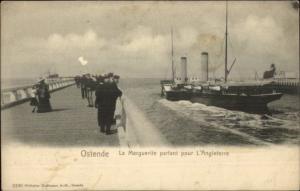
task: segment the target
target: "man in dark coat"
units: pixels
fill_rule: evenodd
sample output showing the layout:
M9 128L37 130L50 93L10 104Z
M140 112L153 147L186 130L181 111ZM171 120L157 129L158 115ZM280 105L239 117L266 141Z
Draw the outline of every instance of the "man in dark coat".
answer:
M106 132L106 134L113 134L110 130L113 121L117 98L122 96L122 93L113 82L113 75L111 72L104 80L104 84L99 84L96 89L96 98L95 105L98 109L98 124L100 127L101 132Z
M74 79L76 84L76 87L79 88L80 88L80 76L76 75Z
M265 71L263 75L263 79L268 79L273 78L276 73L276 71L275 64L272 63L270 67L270 70L269 71Z
M85 99L87 96L87 90L86 86L87 82L87 77L85 73L81 78L80 81L80 85L81 89L82 99Z
M86 82L86 97L88 101L88 107L93 107L93 92L95 91L96 85L96 79L92 78L93 77L88 76Z
M96 99L95 100L95 106L98 110L97 114L98 124L99 127L103 127L100 130L102 131L100 132L105 132L105 128L102 126L104 125L104 121L102 116L100 115L102 114L99 105L101 105L101 102L103 102L104 88L104 81L105 77L103 76L98 76L97 81L96 89L95 94Z

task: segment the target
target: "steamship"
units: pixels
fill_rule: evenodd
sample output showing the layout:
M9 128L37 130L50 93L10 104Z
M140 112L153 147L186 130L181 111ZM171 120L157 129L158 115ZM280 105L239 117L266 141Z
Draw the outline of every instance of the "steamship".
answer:
M275 91L273 84L274 83L270 75L267 79L259 81L235 82L227 80L230 72L235 61L232 64L229 70L227 66L227 39L228 33L227 24L228 20L227 7L227 1L226 3L226 21L225 44L225 76L224 80L215 80L209 81L208 74L208 53L204 51L201 55L201 67L202 71L201 75L201 79L197 81L193 81L187 77L187 57L181 57L181 69L179 78L175 78L173 55L173 30L171 34L172 38L172 80L165 80L161 81L161 94L167 99L172 101L187 100L207 105L220 107L231 110L238 110L253 113L269 113L267 104L281 98L283 94Z

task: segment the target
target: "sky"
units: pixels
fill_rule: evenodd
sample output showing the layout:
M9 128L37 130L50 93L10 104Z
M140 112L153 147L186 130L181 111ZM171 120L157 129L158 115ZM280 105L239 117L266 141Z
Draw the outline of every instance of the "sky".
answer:
M188 76L192 77L201 75L201 52L209 52L209 77L224 77L225 23L226 1L208 1L172 2L166 1L154 2L148 1L132 2L128 1L118 2L102 2L96 1L84 2L80 1L36 2L13 2L1 2L1 78L37 78L49 72L55 72L63 76L69 76L88 72L94 74L113 72L125 77L165 78L171 76L171 28L173 29L174 55L175 69L179 75L180 57L187 56ZM236 57L236 61L229 78L253 78L256 72L261 76L263 71L269 69L270 63L275 63L277 70L286 72L292 75L299 75L299 10L294 7L291 1L236 1L228 3L228 62L230 66Z

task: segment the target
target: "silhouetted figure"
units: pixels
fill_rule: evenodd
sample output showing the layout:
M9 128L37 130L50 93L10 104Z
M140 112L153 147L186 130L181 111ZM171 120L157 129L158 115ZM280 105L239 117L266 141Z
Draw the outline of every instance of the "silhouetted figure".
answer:
M76 75L78 76L75 76L74 81L75 79L76 87L79 88L80 88L80 76Z
M95 106L98 110L97 115L98 126L100 127L100 131L104 133L105 132L105 128L103 127L104 121L102 120L103 116L101 116L102 113L99 105L101 105L100 101L101 103L103 100L102 95L103 97L104 85L104 78L105 80L104 76L98 76L97 79L97 83L95 93L95 98L96 96L95 102ZM102 125L102 129L101 127Z
M98 109L98 124L100 127L101 132L106 132L106 134L113 134L110 130L113 121L117 98L122 96L122 93L115 83L113 81L113 75L111 72L106 78L105 76L104 83L99 84L96 89L96 98L95 105Z
M50 102L50 97L49 88L48 84L46 84L44 79L42 79L37 86L36 94L38 99L38 101L37 112L40 113L52 111L52 108Z
M265 71L263 75L264 80L265 79L269 79L274 77L276 69L274 63L273 65L272 63L270 68L272 68L268 71Z
M83 75L80 79L80 83L81 91L82 99L85 99L87 96L87 90L86 86L87 82L87 78L86 75Z
M92 78L93 77L88 77L86 83L86 89L88 104L89 107L93 107L93 92L95 91L96 87L96 79Z
M30 105L34 107L33 108L32 113L35 112L36 109L39 103L38 104L37 95L37 85L35 84L32 88L30 94Z

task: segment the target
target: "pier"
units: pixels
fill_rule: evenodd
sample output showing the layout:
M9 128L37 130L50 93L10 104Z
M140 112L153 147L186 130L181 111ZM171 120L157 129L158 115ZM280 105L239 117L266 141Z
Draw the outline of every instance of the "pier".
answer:
M118 133L111 135L107 135L100 133L97 121L97 109L92 107L87 107L87 100L81 98L81 93L79 88L75 87L74 79L62 79L62 80L49 83L51 94L51 104L54 111L45 113L32 113L32 107L29 103L29 93L31 86L20 87L3 90L1 94L1 116L2 138L6 144L19 142L31 145L38 145L59 147L82 146L103 146L114 147L151 146L168 145L167 141L160 135L146 118L141 114L133 103L124 95L117 106L116 111L122 117L117 121L118 127Z
M30 99L30 95L32 90L32 85L27 85L29 86L16 87L4 89L1 89L1 110L6 108L11 107L16 105L27 101ZM52 92L59 90L60 90L74 84L74 82L73 78L60 78L58 79L48 79L49 91Z

